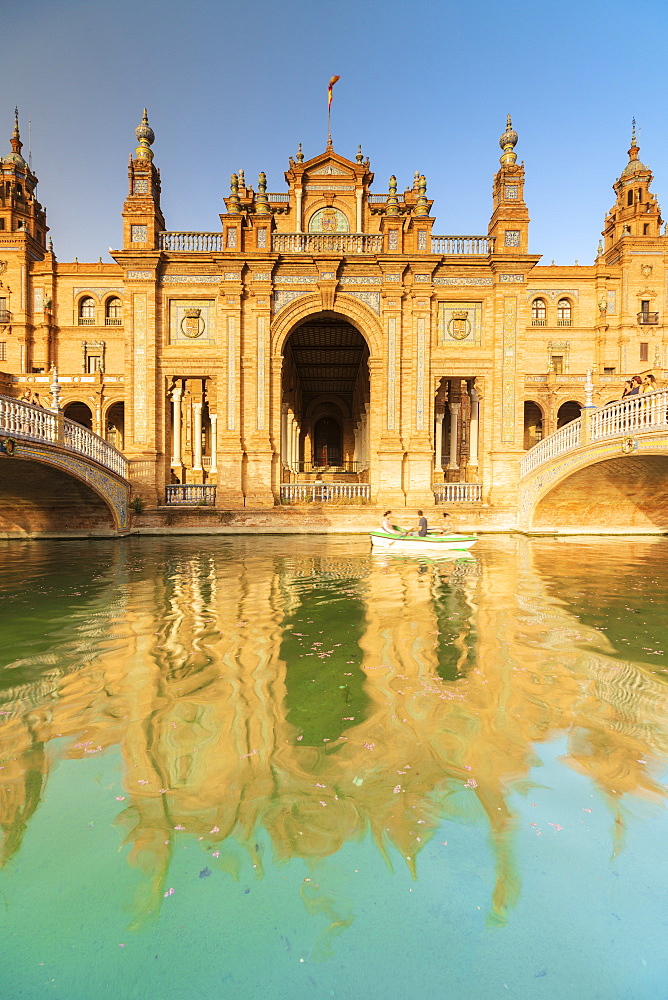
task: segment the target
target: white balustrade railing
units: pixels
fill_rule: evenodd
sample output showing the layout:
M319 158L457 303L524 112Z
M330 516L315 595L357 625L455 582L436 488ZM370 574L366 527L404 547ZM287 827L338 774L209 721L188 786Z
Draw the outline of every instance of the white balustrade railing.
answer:
M159 249L169 251L202 252L222 251L222 234L214 232L159 232Z
M370 499L370 485L357 483L329 483L323 484L296 483L292 484L280 484L280 500L282 504L311 503L330 503L340 501L365 501Z
M593 412L590 418L589 435L590 440L597 440L617 436L621 436L663 427L667 425L668 390L659 390L650 393L636 395L605 406Z
M216 496L216 484L176 484L166 486L165 501L167 505L200 506L215 506Z
M520 475L524 476L537 467L558 456L579 446L580 441L581 417L570 422L532 447L522 459L520 465Z
M11 397L0 396L0 433L19 439L59 445L93 460L124 478L128 478L128 460L109 443L88 429L77 423L51 411Z
M632 396L593 410L589 413L587 440L589 442L647 432L668 427L668 390L658 390L653 392ZM536 468L556 457L579 446L581 441L581 430L582 418L578 418L542 440L528 451L520 462L520 475L524 476Z
M478 502L482 501L482 483L451 483L437 483L433 485L435 503L468 502Z
M326 253L349 254L362 254L383 253L383 236L379 234L295 234L273 234L272 239L272 251L283 253Z
M433 236L431 238L431 252L439 254L486 255L494 252L494 239L486 236Z

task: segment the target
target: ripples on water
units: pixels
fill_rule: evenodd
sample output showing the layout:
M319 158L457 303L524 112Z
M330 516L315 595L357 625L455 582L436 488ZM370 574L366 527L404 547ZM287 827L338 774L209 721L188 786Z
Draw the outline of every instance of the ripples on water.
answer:
M665 836L666 686L667 541L482 539L472 559L438 562L368 553L366 539L195 538L4 545L0 665L0 917L9 958L1 975L20 997L159 997L412 997L660 997L667 966L655 930L664 920L656 900L668 886L660 844Z

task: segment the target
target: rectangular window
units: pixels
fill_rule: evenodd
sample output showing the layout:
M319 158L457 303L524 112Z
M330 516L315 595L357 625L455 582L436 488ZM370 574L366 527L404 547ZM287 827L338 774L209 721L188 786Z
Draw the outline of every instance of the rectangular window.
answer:
M640 356L639 361L648 361L649 357L649 342L641 342L639 346L640 346Z
M604 374L609 375L614 375L615 373L615 367L604 367L603 372Z
M7 361L7 354L6 349L7 345L6 342L0 342L0 361Z
M0 323L8 323L9 319L7 311L7 301L6 297L0 297Z
M641 300L641 312L643 316L647 316L649 312L649 308L650 302L649 300Z
M649 229L649 224L643 224L643 235L648 235Z
M101 370L101 356L97 355L87 355L87 374L94 374Z
M563 374L563 356L551 356L552 367L555 374L559 375Z
M5 222L4 218L2 219L0 219L0 230L5 230Z

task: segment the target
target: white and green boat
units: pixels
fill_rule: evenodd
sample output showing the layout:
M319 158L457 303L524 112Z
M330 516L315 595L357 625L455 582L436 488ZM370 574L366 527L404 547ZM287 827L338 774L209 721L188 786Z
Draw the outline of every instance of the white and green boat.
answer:
M475 544L477 536L473 534L429 534L422 536L400 532L387 532L380 529L370 531L371 544L374 548L387 549L404 552L427 552L431 555L439 551L465 551Z

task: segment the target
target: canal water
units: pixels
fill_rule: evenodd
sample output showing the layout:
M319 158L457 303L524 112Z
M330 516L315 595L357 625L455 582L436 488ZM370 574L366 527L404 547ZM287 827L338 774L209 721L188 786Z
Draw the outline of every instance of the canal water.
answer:
M668 811L667 540L482 538L469 558L435 561L370 552L366 538L201 537L3 544L0 671L0 997L65 1000L360 1000L478 1000L489 997L573 1000L663 1000L668 994Z

